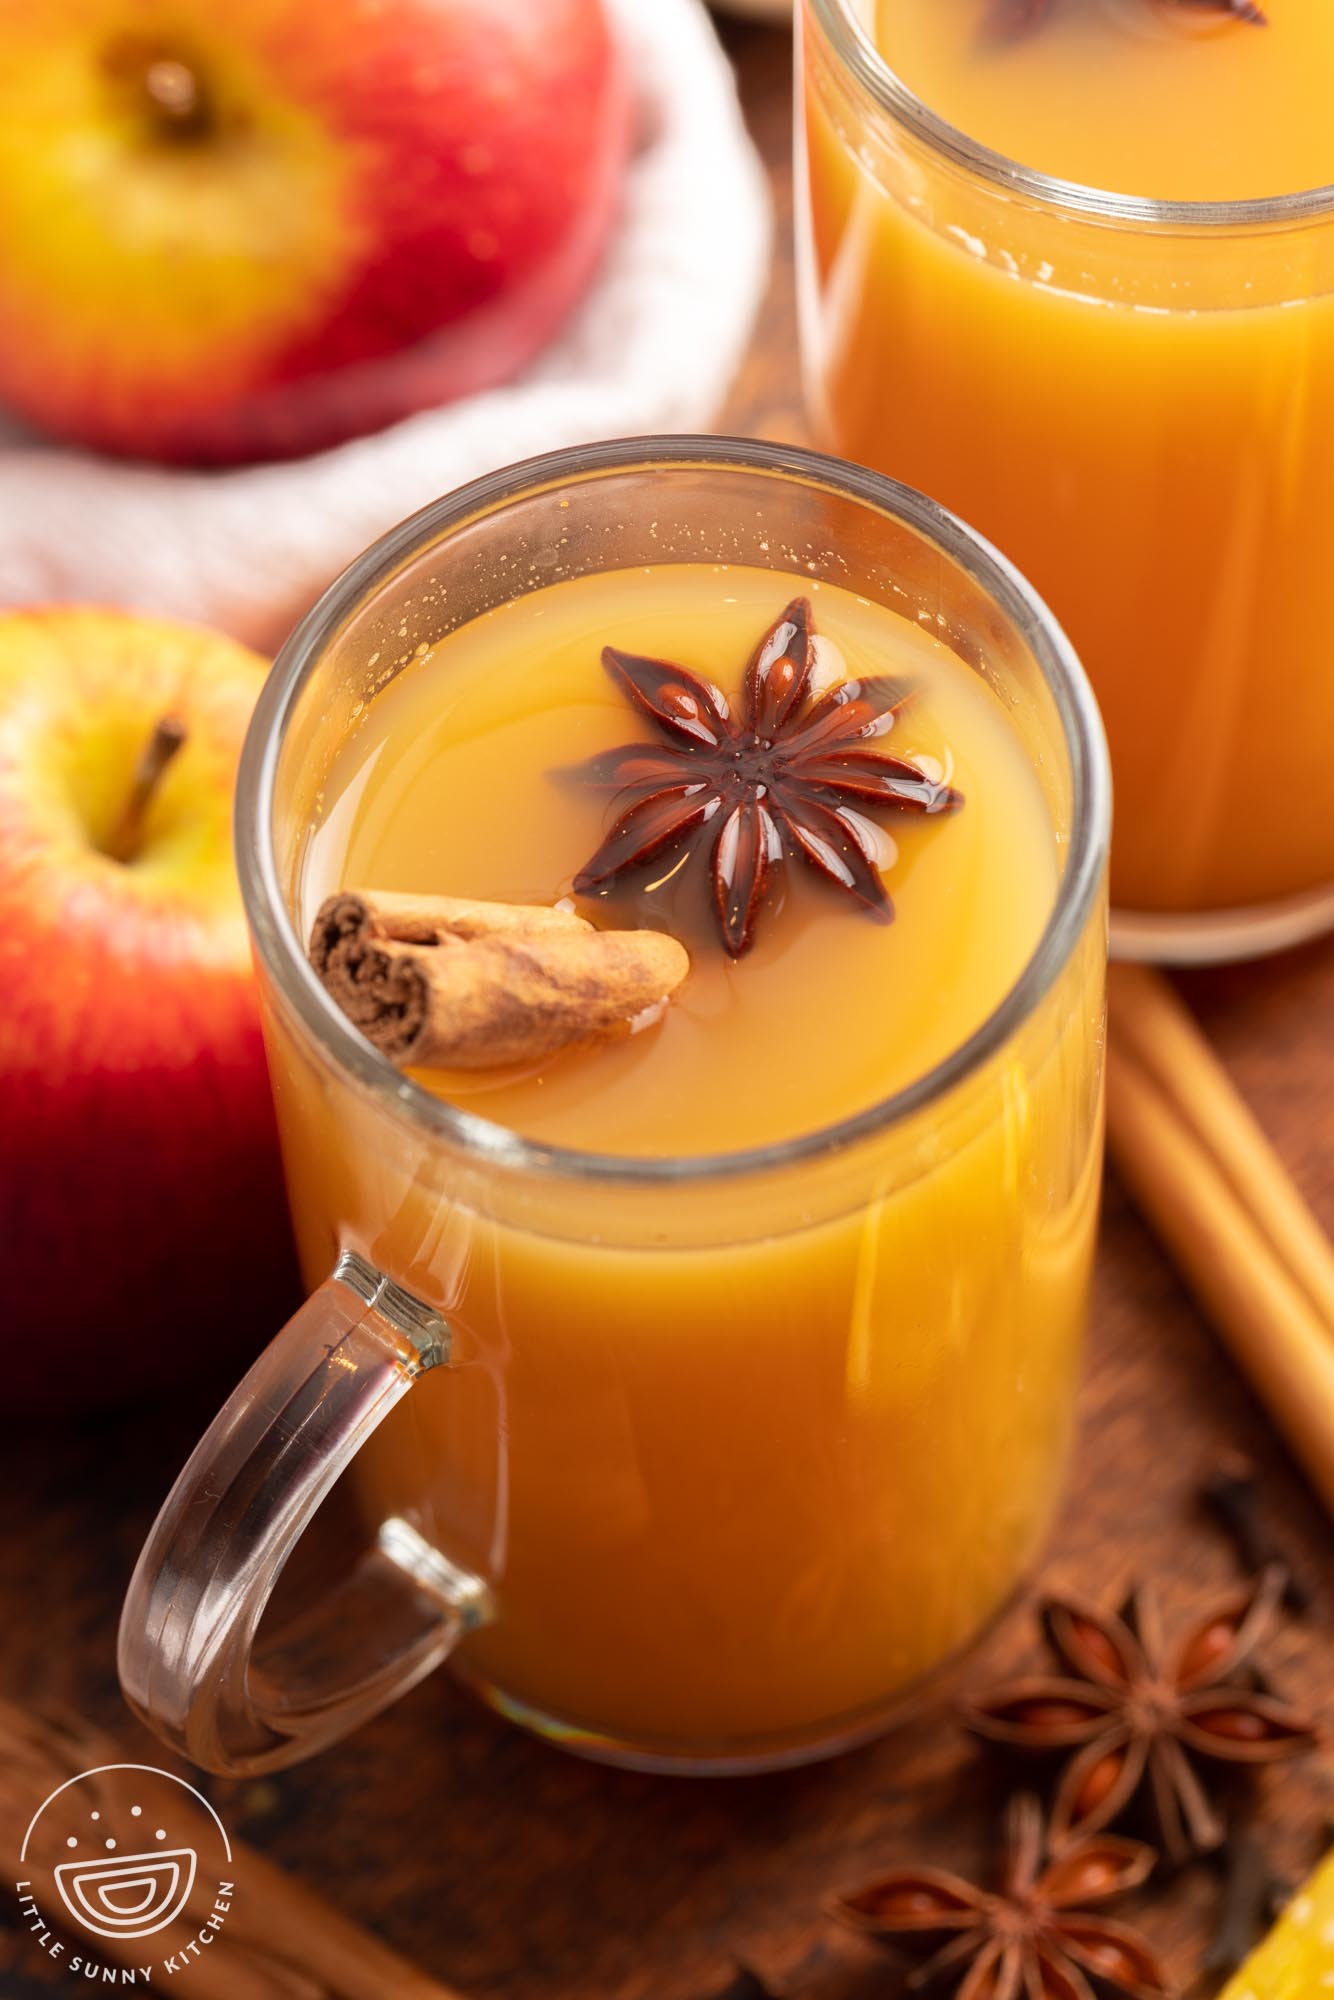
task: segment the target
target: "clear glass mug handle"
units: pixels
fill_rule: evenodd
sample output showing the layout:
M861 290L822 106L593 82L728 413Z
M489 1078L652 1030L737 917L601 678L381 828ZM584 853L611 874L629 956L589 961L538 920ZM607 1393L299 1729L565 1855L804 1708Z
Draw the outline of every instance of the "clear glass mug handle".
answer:
M458 1568L400 1518L383 1522L375 1546L315 1610L287 1627L256 1661L255 1637L284 1565L330 1489L369 1435L425 1372L448 1361L450 1332L441 1317L349 1251L261 1356L200 1441L171 1491L135 1567L121 1618L118 1657L122 1688L131 1707L159 1735L202 1768L226 1775L252 1774L297 1761L345 1734L405 1692L443 1660L465 1632L490 1616L490 1599L483 1580Z

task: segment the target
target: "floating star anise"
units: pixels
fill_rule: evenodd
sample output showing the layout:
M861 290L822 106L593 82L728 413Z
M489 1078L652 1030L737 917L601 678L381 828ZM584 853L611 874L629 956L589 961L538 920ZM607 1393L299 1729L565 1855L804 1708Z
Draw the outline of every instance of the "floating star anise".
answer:
M990 40L1003 42L1022 39L1044 26L1060 4L1060 0L992 0L984 31ZM1267 25L1268 17L1258 0L1159 0L1159 4L1194 8L1224 14L1255 25Z
M654 722L665 742L638 742L604 752L574 775L615 795L622 810L604 841L573 881L577 892L603 891L650 860L707 846L717 918L725 948L735 957L749 948L770 876L792 851L799 854L821 875L884 919L893 911L876 856L875 829L867 810L892 809L932 815L960 806L961 795L911 761L876 750L914 690L890 675L847 680L812 697L813 639L810 601L793 599L762 638L746 670L737 715L719 688L683 666L604 647L602 662L628 699Z
M1220 1597L1169 1647L1155 1596L1147 1587L1136 1591L1118 1616L1073 1596L1051 1597L1042 1610L1045 1635L1068 1676L1029 1677L1006 1683L984 1698L964 1705L963 1720L974 1733L1022 1752L1069 1755L1058 1784L1050 1827L1055 1842L1109 1826L1145 1788L1167 1853L1174 1862L1219 1846L1227 1828L1195 1767L1195 1759L1252 1767L1308 1752L1320 1738L1317 1723L1242 1674L1273 1622L1283 1591L1283 1572L1276 1568Z
M999 1892L989 1894L963 1878L932 1867L895 1869L834 1900L830 1913L843 1924L924 1960L909 1980L910 1992L930 1988L954 1994L957 2000L1093 2000L1096 1993L1124 1996L1122 2000L1157 2000L1171 1992L1165 1972L1147 1941L1130 1927L1089 1910L1142 1884L1155 1864L1151 1848L1103 1833L1069 1846L1053 1860L1045 1859L1042 1814L1034 1798L1021 1795L1011 1802L1006 1818L1005 1851Z

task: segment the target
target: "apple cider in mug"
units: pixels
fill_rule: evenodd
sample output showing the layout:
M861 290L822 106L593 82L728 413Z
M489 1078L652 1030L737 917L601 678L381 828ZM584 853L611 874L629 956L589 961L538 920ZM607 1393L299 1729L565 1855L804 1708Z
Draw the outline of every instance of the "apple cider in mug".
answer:
M1324 798L1334 736L1330 634L1334 601L1334 293L1334 7L1317 0L907 0L800 0L800 205L805 383L816 431L832 448L923 488L994 540L1044 595L1086 664L1107 725L1118 802L1110 889L1128 949L1170 957L1228 957L1285 944L1334 924L1334 818ZM1276 775L1261 804L1257 772Z
M358 1096L308 1061L279 1008L269 1020L274 1072L299 1248L312 1285L349 1244L447 1317L455 1365L425 1378L364 1448L354 1475L369 1520L399 1517L489 1585L495 1615L461 1645L455 1664L499 1705L562 1737L625 1756L699 1759L798 1754L853 1735L971 1637L1014 1587L1048 1527L1066 1456L1096 1209L1102 940L1096 921L1015 1037L942 1104L910 1093L970 1045L1025 974L1054 915L1069 842L1009 701L926 622L803 571L673 561L569 577L499 603L407 657L360 664L391 675L372 700L346 706L296 863L299 924L339 889L572 911L603 931L645 929L680 941L689 969L667 999L612 1033L531 1061L413 1071L428 1092L496 1127L492 1170L503 1177L507 1135L592 1160L593 1187L501 1186L372 1126ZM780 1172L709 1176L721 1156L785 1146L839 1125L848 1139ZM629 1206L616 1173L672 1158L682 1175L649 1212ZM873 1113L899 1096L904 1118L873 1135Z

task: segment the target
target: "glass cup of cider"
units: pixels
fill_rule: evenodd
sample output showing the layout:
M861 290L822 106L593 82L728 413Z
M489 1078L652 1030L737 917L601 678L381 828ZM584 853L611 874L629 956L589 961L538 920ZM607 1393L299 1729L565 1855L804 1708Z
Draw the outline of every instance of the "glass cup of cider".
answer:
M1325 780L1334 751L1334 123L1327 103L1334 66L1334 8L1281 0L799 0L799 232L803 361L808 405L818 442L927 490L993 540L1039 589L1081 654L1105 716L1118 802L1111 880L1113 951L1174 962L1253 956L1334 926L1334 823Z
M260 699L239 777L238 845L296 1236L311 1298L258 1361L186 1466L140 1559L121 1623L121 1680L137 1712L196 1764L229 1773L280 1766L338 1737L445 1660L493 1707L553 1740L620 1764L685 1771L761 1769L829 1754L891 1726L1008 1601L1048 1533L1068 1458L1099 1194L1109 777L1097 710L1071 646L1034 592L1002 556L935 504L875 473L772 444L685 437L587 446L502 471L447 497L386 537L335 583L286 645ZM359 1524L347 1568L285 1624L272 1600L285 1564L337 1481Z

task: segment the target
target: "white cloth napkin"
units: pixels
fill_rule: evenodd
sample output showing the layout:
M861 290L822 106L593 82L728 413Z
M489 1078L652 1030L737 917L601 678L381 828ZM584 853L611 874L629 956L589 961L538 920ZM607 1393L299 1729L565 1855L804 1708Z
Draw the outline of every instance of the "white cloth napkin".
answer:
M591 291L543 355L511 384L457 404L422 412L377 434L300 461L208 473L161 469L44 445L11 429L0 431L0 604L80 600L124 605L216 625L261 648L271 648L314 595L362 548L399 519L473 476L536 452L598 438L701 428L712 420L742 354L767 273L770 221L765 177L742 125L732 73L699 0L610 0L628 47L641 105L639 149L631 166L618 233Z

